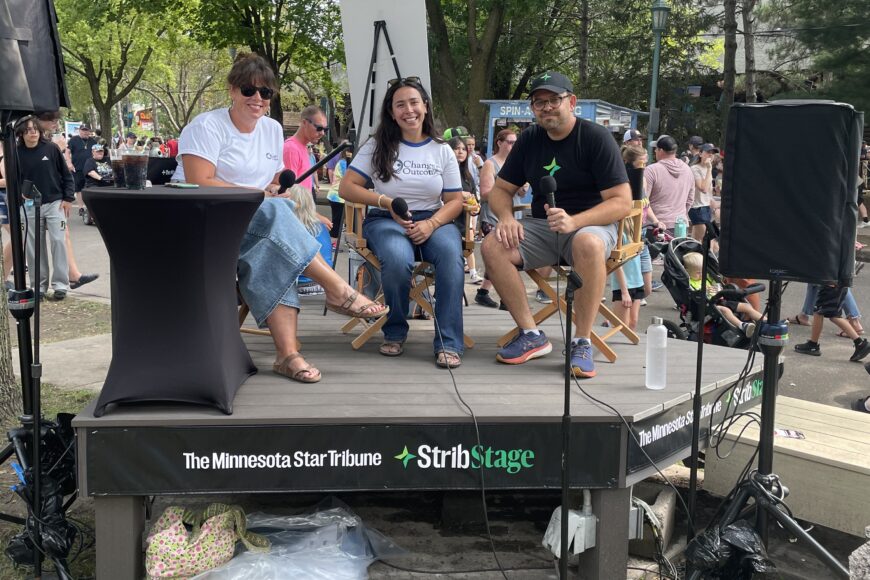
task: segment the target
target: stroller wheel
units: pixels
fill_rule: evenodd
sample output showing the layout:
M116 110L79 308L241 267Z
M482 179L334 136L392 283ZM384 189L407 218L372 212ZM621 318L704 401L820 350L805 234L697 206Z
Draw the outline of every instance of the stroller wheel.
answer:
M668 338L673 338L681 340L688 340L688 334L685 329L684 329L676 323L670 320L664 320L663 323L667 331Z

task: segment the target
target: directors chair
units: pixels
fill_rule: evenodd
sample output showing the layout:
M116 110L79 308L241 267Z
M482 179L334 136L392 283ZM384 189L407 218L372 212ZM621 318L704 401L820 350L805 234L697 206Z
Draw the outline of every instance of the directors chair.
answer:
M618 223L617 242L606 261L606 272L608 276L629 260L639 255L643 251L642 230L642 201L634 201L631 212ZM640 338L603 302L598 305L598 312L610 325L606 332L599 336L593 329L590 339L594 347L602 353L609 362L615 362L617 355L606 341L620 332L633 344L638 344ZM549 281L535 270L525 272L535 283L553 302L544 306L533 313L534 323L539 324L560 310L567 316L567 308L564 296L559 296ZM498 339L497 346L502 347L517 335L520 330L516 327ZM554 265L553 269L556 275L566 279L567 266ZM571 319L576 323L576 317Z
M368 209L367 205L345 201L345 244L380 273L380 264L378 258L370 248L363 234L363 223ZM427 262L421 261L416 263L411 275L412 281L409 297L412 303L417 305L432 318L434 315L434 310L427 296L427 290L434 285L434 266ZM362 327L351 343L353 349L357 350L378 333L387 321L387 317L383 316L376 320L356 318L350 320L341 327L343 333L348 334L358 325ZM475 244L471 217L477 206L465 205L464 206L463 220L464 226L462 244L463 255L466 259L474 250ZM464 335L465 348L473 348L474 342L468 335ZM370 297L373 301L383 303L383 294L379 289L377 296ZM362 283L358 276L358 291L362 291ZM446 224L442 227L450 227Z

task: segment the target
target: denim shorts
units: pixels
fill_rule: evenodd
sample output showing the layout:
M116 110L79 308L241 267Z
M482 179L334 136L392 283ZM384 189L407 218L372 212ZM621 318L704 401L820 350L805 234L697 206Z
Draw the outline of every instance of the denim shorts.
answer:
M712 219L712 211L710 206L701 206L699 207L691 208L688 213L689 220L691 225L699 225L711 223Z

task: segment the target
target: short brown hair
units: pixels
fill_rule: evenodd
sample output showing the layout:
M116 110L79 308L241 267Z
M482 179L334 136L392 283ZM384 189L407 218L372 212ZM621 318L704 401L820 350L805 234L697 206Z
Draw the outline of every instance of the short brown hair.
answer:
M273 70L266 60L262 57L253 53L240 53L236 58L232 67L228 74L227 79L228 84L232 87L239 88L246 85L256 85L261 82L274 91L278 90L277 84Z
M499 153L499 143L503 141L510 135L516 135L515 131L511 129L503 129L497 133L493 147L493 154Z
M321 108L316 105L308 105L301 111L300 116L303 119L310 121L318 114L325 115Z
M625 164L632 165L639 159L648 157L646 151L641 148L636 146L629 145L627 146L623 146L622 151L622 157Z

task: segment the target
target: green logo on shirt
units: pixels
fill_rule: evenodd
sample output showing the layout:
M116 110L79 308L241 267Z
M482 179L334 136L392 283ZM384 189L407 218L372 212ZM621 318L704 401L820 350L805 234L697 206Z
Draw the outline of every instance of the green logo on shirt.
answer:
M550 164L543 167L546 171L548 171L550 176L553 176L562 167L557 164L555 157L554 157Z

